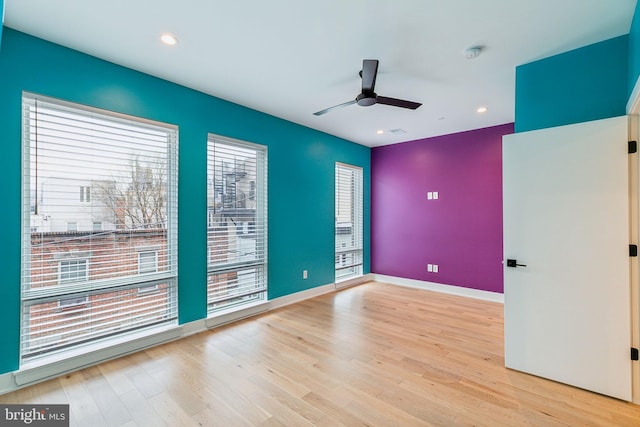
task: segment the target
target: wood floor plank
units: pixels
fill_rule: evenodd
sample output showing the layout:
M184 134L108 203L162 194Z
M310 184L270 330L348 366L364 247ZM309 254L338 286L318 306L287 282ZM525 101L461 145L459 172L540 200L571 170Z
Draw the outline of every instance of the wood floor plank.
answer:
M183 427L197 425L197 423L193 420L189 414L185 413L178 403L175 402L168 392L163 391L147 399L150 405L154 410L163 420L168 426L175 427Z
M134 388L121 395L122 402L130 414L131 423L138 427L170 427L163 419L153 408L150 403L137 389Z
M0 403L70 403L72 426L111 426L134 427L159 426L329 426L333 427L412 426L549 426L601 427L640 426L640 406L504 368L503 308L501 304L373 282L321 296L124 357L0 396Z
M52 382L58 382L60 387L65 391L70 408L71 416L79 426L89 425L98 427L109 426L108 420L105 420L97 404L94 399L85 387L85 378L82 370L60 377Z

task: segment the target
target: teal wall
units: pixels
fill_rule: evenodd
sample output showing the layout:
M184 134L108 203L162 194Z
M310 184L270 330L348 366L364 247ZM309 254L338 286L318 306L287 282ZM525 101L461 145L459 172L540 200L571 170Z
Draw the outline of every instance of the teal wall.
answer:
M640 1L636 5L634 16L633 18L629 35L629 49L628 62L629 66L628 73L629 77L628 84L628 97L630 96L638 79L640 76Z
M3 203L0 212L0 265L3 275L0 281L0 317L1 331L0 374L19 368L20 264L21 96L23 90L109 110L173 124L179 126L179 317L181 323L204 318L206 314L206 140L209 132L268 146L269 297L274 298L334 282L334 166L336 161L361 166L364 170L365 192L365 273L369 272L369 241L370 148L365 147L209 96L33 37L4 27L0 56L0 120L2 152L0 159L0 180L3 184ZM309 270L309 279L302 280L302 269Z
M626 105L628 97L628 77L629 35L624 35L555 56L516 67L516 86L515 131L520 132L594 120L622 115L626 114Z

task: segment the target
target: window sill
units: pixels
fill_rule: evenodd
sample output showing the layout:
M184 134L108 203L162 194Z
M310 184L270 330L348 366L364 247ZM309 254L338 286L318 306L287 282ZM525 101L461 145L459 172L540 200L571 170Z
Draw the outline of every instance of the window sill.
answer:
M335 288L340 289L361 284L370 280L371 280L368 274L362 275L361 273L360 275L350 276L338 279L335 282Z
M250 304L244 305L240 307L233 307L226 310L223 310L212 313L209 316L205 321L206 327L210 329L219 326L238 320L260 314L270 309L270 303L266 300L261 300Z

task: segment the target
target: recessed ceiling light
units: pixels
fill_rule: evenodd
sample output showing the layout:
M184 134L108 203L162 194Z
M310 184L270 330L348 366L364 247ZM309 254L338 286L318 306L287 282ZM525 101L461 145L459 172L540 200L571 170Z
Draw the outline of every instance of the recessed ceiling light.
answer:
M487 107L480 107L476 109L477 113L484 113L488 111Z
M382 129L378 130L375 132L379 135L383 134L384 132L384 130L380 130Z
M480 55L482 51L482 47L480 46L474 46L467 49L463 52L463 55L468 59L472 59L476 58Z
M172 46L177 44L177 40L175 36L171 35L172 34L164 33L166 34L162 34L160 38L161 40L164 44Z

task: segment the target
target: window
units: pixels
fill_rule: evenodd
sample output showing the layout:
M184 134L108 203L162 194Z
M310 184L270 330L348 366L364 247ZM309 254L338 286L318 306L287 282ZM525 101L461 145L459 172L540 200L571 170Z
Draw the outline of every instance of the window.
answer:
M336 281L347 279L362 274L363 245L363 187L362 168L336 163L335 192L335 275Z
M21 301L22 306L21 363L36 361L41 357L71 349L78 349L97 340L119 339L129 333L177 323L177 131L176 127L25 93L23 97L23 193ZM47 227L36 233L30 229L36 218L46 218ZM156 292L140 294L139 288L152 289Z
M79 260L75 260L59 261L59 284L63 285L69 283L86 281L88 277L87 270L87 259L83 259Z
M84 282L88 279L87 259L76 259L74 260L67 260L59 261L59 284L62 285L77 282ZM84 296L60 299L58 305L65 308L85 304L89 301L88 296Z
M139 274L147 274L156 273L158 270L158 255L157 251L142 251L138 253L138 270ZM158 290L158 284L151 284L138 288L138 292L141 293L152 292Z
M80 189L80 202L88 203L91 201L90 194L90 187L86 186L81 186Z
M138 253L138 274L147 274L156 273L158 270L158 255L157 251L142 251ZM150 292L158 290L158 284L151 284L138 288L138 293L143 293Z
M208 208L208 278L207 287L209 314L222 310L228 310L266 299L267 285L267 156L266 147L216 136L210 135L208 142Z
M138 253L138 273L141 274L153 273L157 272L157 257L158 255L157 251L143 251Z
M71 308L76 306L88 304L89 300L87 296L83 296L85 297L76 297L72 298L60 299L59 303L59 307L62 308Z

